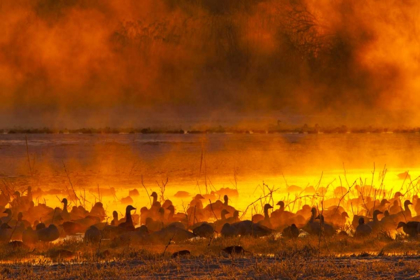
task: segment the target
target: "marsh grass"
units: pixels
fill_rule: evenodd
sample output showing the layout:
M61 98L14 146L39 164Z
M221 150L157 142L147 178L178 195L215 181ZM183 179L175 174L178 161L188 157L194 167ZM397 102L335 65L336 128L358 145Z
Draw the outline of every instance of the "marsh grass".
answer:
M72 240L68 240L54 244L37 244L35 248L10 248L3 246L0 250L0 278L5 279L113 279L163 278L167 279L182 278L203 278L240 279L249 278L272 279L365 279L414 278L419 277L420 265L419 259L420 251L420 241L402 238L394 241L381 241L376 238L358 240L348 237L336 236L330 239L322 239L320 243L318 238L306 237L295 240L288 240L273 237L265 238L216 238L209 247L208 240L202 239L189 241L177 244L170 244L163 255L166 245L155 246L130 244L130 246L114 247L111 242L103 242L100 247ZM221 253L222 248L233 245L243 246L250 254L228 256ZM72 258L50 259L51 253L57 250L67 250L75 253ZM190 250L191 256L171 258L172 253L181 250Z

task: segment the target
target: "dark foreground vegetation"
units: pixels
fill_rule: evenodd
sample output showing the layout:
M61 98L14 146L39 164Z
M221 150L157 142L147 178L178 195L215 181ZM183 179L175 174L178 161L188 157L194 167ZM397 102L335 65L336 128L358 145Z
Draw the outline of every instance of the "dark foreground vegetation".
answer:
M169 279L179 278L199 279L244 279L248 278L271 279L418 279L420 270L418 251L420 243L416 241L379 241L375 238L358 241L348 237L327 239L319 242L318 238L311 237L292 240L271 237L262 239L248 238L222 238L214 240L209 247L207 241L201 240L184 242L167 246L139 246L135 244L121 246L108 242L93 246L82 242L66 241L53 245L39 244L35 249L2 247L0 256L8 262L0 265L1 276L5 278L22 279L128 279L148 278ZM248 249L250 253L228 255L221 250L233 244L239 244ZM173 258L172 253L181 250L189 250L192 254ZM67 251L74 254L63 253Z
M420 214L420 201L417 195L418 182L406 172L398 175L403 182L400 191L387 190L382 183L378 186L355 184L330 189L319 185L303 188L296 186L287 186L288 198L277 202L273 198L273 194L280 190L265 186L264 195L240 211L230 204L229 198L240 195L237 189L223 188L216 192L195 195L189 204L176 208L165 195L166 183L162 182L160 196L155 192L150 193L150 206L143 206L136 215L134 206L127 205L125 216L121 219L114 210L111 218L102 202L96 202L89 210L82 195L77 195L72 186L60 192L62 207L53 208L41 202L43 196L52 194L55 190L45 191L29 187L21 193L8 184L1 188L0 203L4 216L0 218L0 275L6 278L21 279L41 279L56 278L77 279L106 278L110 279L163 278L211 278L312 279L418 279L420 275ZM130 204L141 193L136 189L132 189L123 204ZM98 189L98 197L112 196L112 189ZM179 192L174 196L183 195L190 195L185 192Z

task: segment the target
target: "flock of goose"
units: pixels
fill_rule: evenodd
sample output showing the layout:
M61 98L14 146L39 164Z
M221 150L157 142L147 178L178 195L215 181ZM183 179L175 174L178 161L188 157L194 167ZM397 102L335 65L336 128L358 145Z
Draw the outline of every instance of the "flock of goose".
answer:
M69 207L69 201L65 198L61 201L62 207L53 208L41 203L35 204L30 186L23 196L18 191L11 195L3 191L0 195L0 211L4 213L0 220L0 242L32 246L39 242L51 242L71 235L83 235L85 242L98 243L105 239L124 244L128 242L142 244L168 244L172 242L180 242L197 237L212 239L217 236L225 237L246 236L261 237L280 232L283 238L295 238L308 235L331 237L335 235L348 235L358 239L376 235L382 232L401 231L411 237L416 237L420 232L420 215L413 215L412 210L420 214L420 201L416 195L410 200L404 200L402 194L398 192L390 199L378 200L360 193L359 197L348 199L343 196L337 203L321 209L307 204L301 205L297 211L290 211L293 207L282 200L275 204L276 210L270 203L264 205L262 214L254 214L250 220L240 220L239 210L229 204L229 198L226 194L222 200L203 205L204 197L199 194L194 196L185 212L178 212L170 200L159 201L157 193L153 192L151 206L139 208L139 215L131 212L137 209L128 204L124 218L118 218L118 212L114 211L112 220L108 220L103 204L97 201L89 211L81 205ZM355 207L362 210L352 214L352 222L345 208Z

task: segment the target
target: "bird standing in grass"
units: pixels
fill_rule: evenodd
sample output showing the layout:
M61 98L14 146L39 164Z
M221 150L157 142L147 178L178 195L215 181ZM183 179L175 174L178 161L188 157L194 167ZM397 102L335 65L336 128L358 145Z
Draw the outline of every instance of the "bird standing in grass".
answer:
M402 228L403 228L403 231L412 238L417 236L419 232L420 222L415 221L411 221L406 223L404 222L400 222L397 227L397 229Z
M285 238L294 239L298 237L300 232L299 231L299 230L295 224L291 224L293 225L287 227L283 230L282 235Z
M3 213L7 214L7 216L3 217L2 216L0 220L1 222L2 223L9 223L12 219L12 213L11 209L6 209Z
M210 224L206 223L202 223L201 225L193 229L193 233L198 236L200 237L207 238L213 238L215 233L215 231L213 227Z
M222 248L222 252L226 253L232 256L236 254L240 254L242 255L246 253L248 253L252 254L252 253L246 250L241 246L230 246L223 249Z
M132 205L128 205L126 208L126 216L125 214L126 221L122 223L119 224L118 227L122 228L127 231L131 231L135 229L132 219L131 214L132 209L133 210L137 210Z
M94 226L90 226L86 231L84 237L84 241L87 243L98 243L101 241L102 235L101 231L98 228Z
M114 226L118 226L119 222L118 216L118 212L114 210L113 213L113 220L111 221L111 225Z
M36 231L32 229L33 228L29 226L28 228L23 231L22 236L22 240L24 244L29 245L34 245L37 241L38 243L38 235Z
M221 219L213 223L213 226L216 232L221 232L221 230L223 226L227 221L226 215L230 213L225 209L222 209L221 214Z
M368 222L367 225L368 225L372 228L372 232L374 233L378 233L381 229L381 225L382 225L378 218L378 214L379 215L384 213L378 210L375 210L373 214L373 221Z
M356 230L354 237L359 238L366 237L368 236L372 233L372 229L369 225L365 224L365 222L364 217L360 217L359 220L359 224Z
M319 233L327 237L330 237L336 234L336 232L333 226L327 223L325 223L324 218L325 217L321 214L315 219L319 219L320 221L321 232Z
M319 235L321 231L321 229L319 221L316 220L317 215L317 211L316 208L313 207L311 210L311 216L309 220L305 226L303 228L305 231L312 235Z
M180 251L174 252L171 257L172 258L177 258L181 257L190 256L191 254L189 250L182 250Z
M268 210L274 208L269 204L265 204L264 207L264 220L263 220L257 223L263 226L271 229L272 227L272 225L269 213Z
M50 242L54 241L58 239L60 235L58 228L54 224L50 224L49 227L44 228L37 230L38 238L41 241L46 242Z

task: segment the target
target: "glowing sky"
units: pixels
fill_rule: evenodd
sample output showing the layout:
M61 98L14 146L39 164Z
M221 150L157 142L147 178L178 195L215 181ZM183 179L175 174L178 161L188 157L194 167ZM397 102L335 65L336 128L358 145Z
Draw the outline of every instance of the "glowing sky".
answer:
M1 2L0 7L0 102L1 126L25 125L36 126L132 125L175 118L184 121L223 117L227 114L237 116L272 115L276 112L291 116L298 114L308 116L318 115L326 122L365 124L400 124L415 125L418 119L419 59L419 2L411 0L398 1L308 0L106 0L18 0Z

